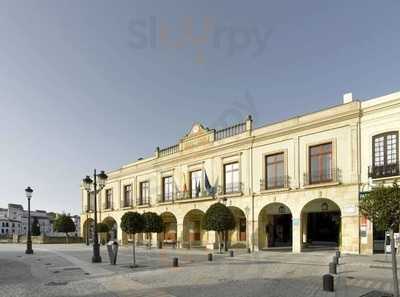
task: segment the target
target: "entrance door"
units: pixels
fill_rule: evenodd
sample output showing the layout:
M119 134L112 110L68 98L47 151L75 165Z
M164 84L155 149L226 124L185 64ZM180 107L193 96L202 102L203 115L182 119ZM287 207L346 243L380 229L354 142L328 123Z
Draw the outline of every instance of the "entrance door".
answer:
M314 244L331 244L338 245L339 241L340 225L340 212L319 212L317 213L309 213L308 215L307 234L308 242Z
M268 247L284 247L292 245L292 214L283 214L281 215L273 215L272 224L266 225L266 230L268 238Z

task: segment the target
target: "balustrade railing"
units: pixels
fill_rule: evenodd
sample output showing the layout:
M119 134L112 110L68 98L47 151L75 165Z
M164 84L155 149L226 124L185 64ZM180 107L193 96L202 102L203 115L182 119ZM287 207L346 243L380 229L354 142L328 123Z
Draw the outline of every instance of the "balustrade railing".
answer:
M379 166L369 166L368 171L368 176L374 178L382 178L387 177L398 176L400 173L399 164L395 163L394 164L390 164Z

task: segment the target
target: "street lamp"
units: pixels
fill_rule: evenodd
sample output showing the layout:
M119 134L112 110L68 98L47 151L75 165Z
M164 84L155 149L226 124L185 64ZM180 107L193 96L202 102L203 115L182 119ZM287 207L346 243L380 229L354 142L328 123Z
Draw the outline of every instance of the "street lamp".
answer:
M96 174L96 169L94 169L93 181L90 176L86 176L83 180L83 185L85 189L88 193L88 196L93 188L94 196L94 227L93 246L93 250L92 263L101 263L102 261L100 254L100 246L98 241L97 222L97 191L101 191L105 187L106 181L108 176L106 175L104 171L101 171L100 174ZM97 190L97 186L99 186L99 190Z
M26 196L28 200L28 221L27 240L27 247L25 253L26 254L33 254L32 243L31 236L31 232L30 213L30 201L32 196L33 190L28 186L25 190Z

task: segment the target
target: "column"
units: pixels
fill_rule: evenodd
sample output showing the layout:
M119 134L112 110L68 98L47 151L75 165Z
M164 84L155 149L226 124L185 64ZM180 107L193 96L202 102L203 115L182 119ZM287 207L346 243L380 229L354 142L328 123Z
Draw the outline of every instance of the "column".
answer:
M182 223L178 223L177 226L177 246L178 248L182 248L183 246L183 225Z
M302 248L302 229L301 222L302 224L301 217L299 216L292 218L292 252L295 253L300 253Z
M354 216L342 216L341 221L341 251L345 253L358 254L359 252L359 245L360 241L359 230L359 219L358 214Z

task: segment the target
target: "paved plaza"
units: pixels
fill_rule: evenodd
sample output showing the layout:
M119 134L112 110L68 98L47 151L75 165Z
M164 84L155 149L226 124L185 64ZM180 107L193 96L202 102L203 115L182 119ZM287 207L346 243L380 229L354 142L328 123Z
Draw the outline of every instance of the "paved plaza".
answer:
M249 254L239 250L235 251L235 256L214 254L214 262L207 262L207 250L151 249L137 248L137 263L139 267L134 269L130 268L132 257L132 247L120 247L117 265L113 266L109 265L105 246L101 248L103 264L91 264L91 248L81 244L71 245L34 245L35 254L31 256L24 255L24 245L2 244L0 248L0 296L14 297L27 296L86 296L112 297L117 296L152 296L203 297L226 296L232 297L269 296L278 297L289 296L293 297L320 296L359 296L373 290L392 291L390 263L386 262L384 255L370 256L343 256L339 268L339 275L335 277L336 292L332 293L322 291L322 275L328 272L328 265L335 251L318 251L300 254L294 254L283 251L260 252ZM173 268L171 260L175 257L179 257L179 268Z

